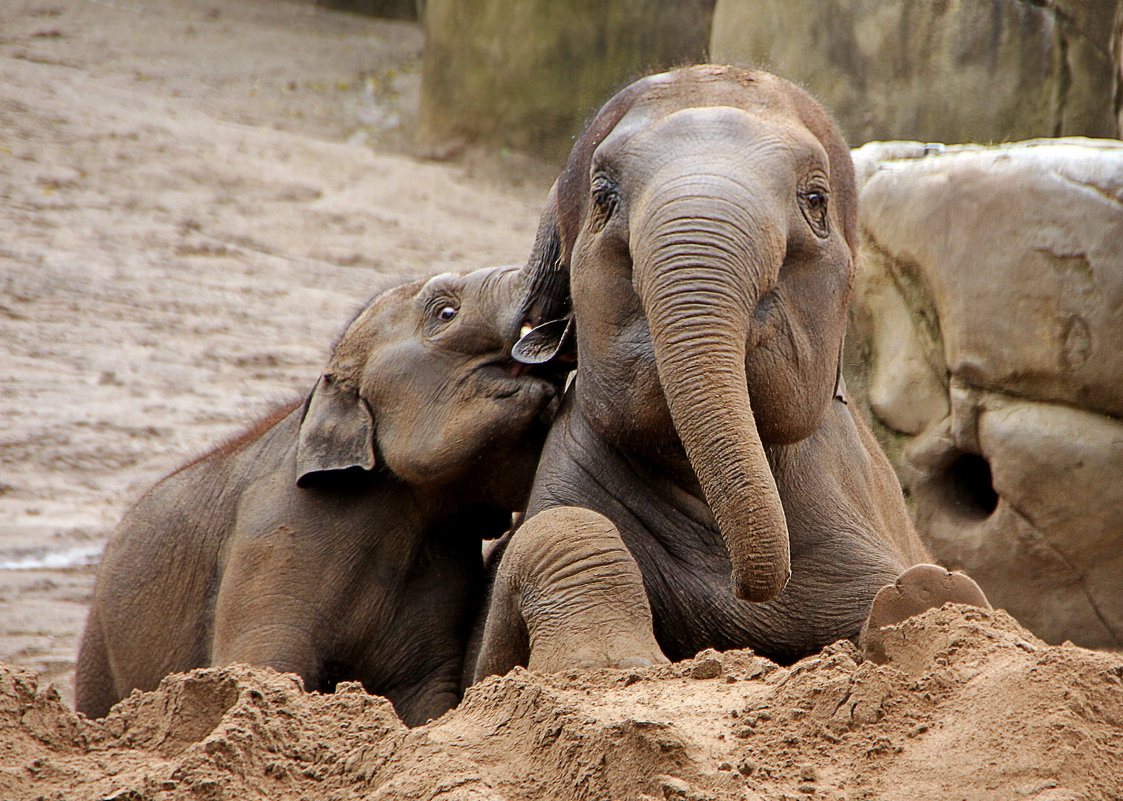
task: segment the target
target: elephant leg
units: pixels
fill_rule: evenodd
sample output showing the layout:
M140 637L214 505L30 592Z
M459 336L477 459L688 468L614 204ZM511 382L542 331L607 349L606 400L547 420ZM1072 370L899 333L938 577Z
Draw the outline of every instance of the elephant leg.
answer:
M502 675L519 665L525 666L528 661L530 649L527 626L519 607L520 599L512 583L514 568L502 564L494 579L479 640L475 645L476 651L473 668L470 673L466 670L466 685L476 683L491 675Z
M967 575L930 564L920 564L907 569L899 575L894 584L882 587L875 597L868 616L859 636L859 646L868 659L878 663L887 662L881 632L884 627L894 625L932 608L937 608L948 602L988 608L992 608L981 588Z
M668 662L654 638L652 618L640 571L614 525L600 514L577 507L556 507L537 513L514 533L497 570L475 674L476 682L489 675L502 674L519 664L539 672L555 672L571 668L634 667Z
M75 709L90 718L98 718L106 716L113 704L119 700L101 625L95 609L91 609L79 648L77 662L75 688Z
M320 662L315 639L319 611L316 602L317 586L310 574L314 568L312 560L293 544L293 530L281 525L268 536L246 536L230 546L230 553L215 601L214 623L209 662L212 667L237 663L259 665L299 675L309 690L318 689Z

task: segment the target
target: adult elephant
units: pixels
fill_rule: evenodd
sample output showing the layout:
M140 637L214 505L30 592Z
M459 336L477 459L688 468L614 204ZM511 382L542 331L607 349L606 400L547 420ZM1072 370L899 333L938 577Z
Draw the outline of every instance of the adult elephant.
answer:
M524 526L513 535L494 583L476 678L524 663L540 669L681 659L707 648L750 647L776 660L792 661L840 638L856 638L869 616L874 628L946 599L986 603L971 579L934 567L911 525L895 475L860 416L845 400L840 361L857 246L855 179L849 151L833 121L807 93L771 73L703 64L644 78L612 97L583 132L552 192L528 266L529 292L524 318L533 328L515 350L518 357L532 362L554 357L575 328L578 370L545 446Z
M102 560L77 664L76 709L97 718L133 689L152 690L166 674L239 661L300 674L309 690L331 691L339 680L361 681L368 691L389 697L404 722L414 726L451 708L460 697L466 647L485 587L481 542L501 536L523 508L560 387L556 376L529 370L509 357L519 329L519 271L513 268L440 275L400 286L377 297L348 327L307 399L161 480L127 514L111 538Z

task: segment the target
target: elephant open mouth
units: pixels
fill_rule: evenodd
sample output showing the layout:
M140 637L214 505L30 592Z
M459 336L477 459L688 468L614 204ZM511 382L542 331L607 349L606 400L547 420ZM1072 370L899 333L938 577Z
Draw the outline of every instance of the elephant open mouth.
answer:
M498 399L511 398L523 393L530 393L532 397L541 398L544 404L559 395L564 384L569 369L555 364L527 365L516 361L508 355L482 362L471 373L485 385L485 394Z

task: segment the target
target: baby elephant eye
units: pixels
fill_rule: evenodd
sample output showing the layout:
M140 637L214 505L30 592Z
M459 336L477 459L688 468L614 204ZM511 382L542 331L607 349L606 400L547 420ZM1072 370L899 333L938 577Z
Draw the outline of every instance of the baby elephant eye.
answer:
M457 314L459 310L455 307L450 305L446 305L438 308L435 313L435 317L442 322L447 322L452 320Z

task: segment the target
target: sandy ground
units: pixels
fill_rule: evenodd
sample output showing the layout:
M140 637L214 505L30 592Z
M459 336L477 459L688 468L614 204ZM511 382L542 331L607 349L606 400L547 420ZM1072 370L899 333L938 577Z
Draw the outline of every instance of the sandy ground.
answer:
M40 670L70 700L75 653L93 580L92 562L126 507L152 482L272 407L310 389L336 335L356 309L386 281L442 269L521 262L529 250L545 184L524 181L513 169L502 183L466 168L394 155L407 147L418 88L422 35L415 25L375 21L283 0L98 2L91 0L4 0L0 10L0 659Z
M303 693L292 677L238 666L174 675L153 692L131 695L100 722L77 716L33 674L0 665L0 797L14 801L40 799L150 801L189 799L345 799L487 801L627 799L637 801L791 801L798 799L905 801L1101 801L1123 798L1123 659L1074 647L1045 646L1003 613L949 606L905 622L891 639L889 667L863 662L846 642L784 669L748 652L705 653L683 663L641 670L611 670L542 676L519 669L472 687L460 707L421 728L405 729L385 700L344 684L333 694Z
M347 684L331 695L302 693L291 677L238 667L171 677L156 692L132 695L104 721L91 722L71 711L73 663L100 547L126 507L153 481L312 384L337 332L372 292L389 281L439 269L520 262L529 248L546 180L513 160L474 167L408 158L422 40L414 25L370 21L279 0L208 3L195 0L4 0L0 14L0 799L444 799L448 801L558 799L938 799L1072 801L1123 797L1123 656L1043 644L1004 614L949 608L907 622L889 640L890 666L871 665L844 642L786 669L746 652L710 653L664 668L538 676L520 669L472 688L460 708L419 729L405 730L385 701Z

